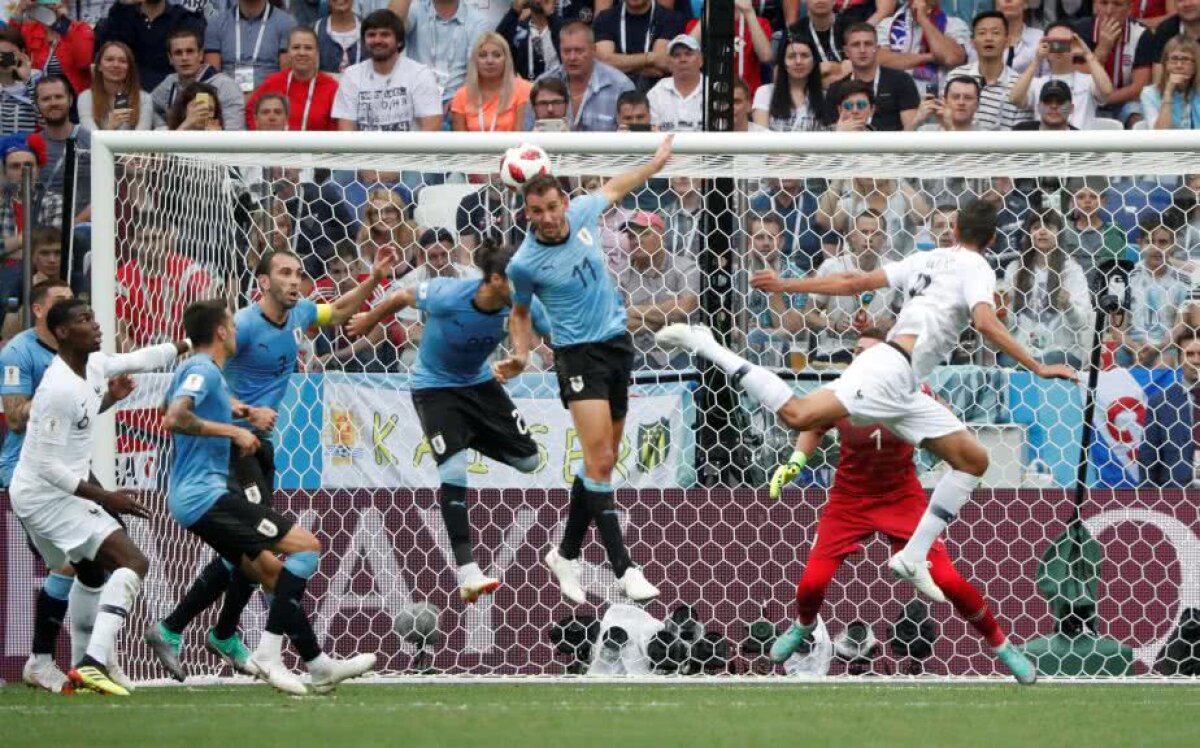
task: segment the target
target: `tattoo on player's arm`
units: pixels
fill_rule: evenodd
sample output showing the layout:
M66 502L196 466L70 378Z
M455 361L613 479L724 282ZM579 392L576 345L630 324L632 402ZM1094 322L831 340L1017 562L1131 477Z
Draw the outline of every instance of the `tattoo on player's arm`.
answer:
M186 396L177 398L170 403L164 421L165 427L171 431L191 435L201 435L204 423L194 412L192 398Z

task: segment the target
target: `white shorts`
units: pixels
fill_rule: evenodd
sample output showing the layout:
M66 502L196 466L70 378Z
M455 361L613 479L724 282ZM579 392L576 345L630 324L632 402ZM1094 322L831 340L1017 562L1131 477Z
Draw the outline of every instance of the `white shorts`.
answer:
M42 557L48 568L56 569L81 560L93 560L100 547L107 537L115 531L121 529L121 525L95 502L74 496L51 499L28 513L18 515L32 543Z
M885 426L902 439L916 446L927 440L964 430L965 426L949 409L921 391L908 358L891 344L877 344L860 354L837 380L828 385L849 413L852 423L859 425L877 423Z

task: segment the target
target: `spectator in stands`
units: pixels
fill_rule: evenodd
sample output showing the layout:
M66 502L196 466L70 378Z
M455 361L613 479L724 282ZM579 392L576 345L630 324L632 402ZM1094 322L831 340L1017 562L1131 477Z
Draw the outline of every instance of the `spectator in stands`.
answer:
M995 0L996 8L1007 20L1007 39L1003 51L1003 58L1005 65L1013 69L1018 75L1024 72L1031 66L1037 66L1036 53L1044 32L1039 26L1032 26L1026 22L1029 9L1029 0Z
M51 279L63 279L61 263L62 257L62 236L60 227L53 225L37 226L33 231L32 242L32 268L31 285Z
M1141 101L1144 117L1153 129L1200 129L1200 77L1197 73L1197 67L1200 62L1200 45L1184 36L1177 36L1165 44L1161 67L1152 85L1147 85L1141 92Z
M128 47L120 42L109 42L100 48L92 87L81 93L77 104L81 127L91 130L150 130L153 123L153 103L150 95L141 88L137 68Z
M846 23L863 22L874 27L882 20L895 12L899 0L837 0L836 6L839 17L844 17ZM765 3L761 13L774 21L777 15L790 30L796 27L800 21L802 3L811 6L811 0L807 4L801 0L782 0L782 12L774 15L769 9L770 2ZM807 13L813 14L810 6ZM842 40L839 35L838 44Z
M733 128L734 132L752 132L767 131L766 127L751 121L752 101L749 85L742 78L735 78L733 92L733 117L734 121Z
M645 94L635 89L622 93L617 100L617 111L618 131L626 132L631 131L649 131L657 129L652 122L650 99Z
M946 14L940 7L939 0L908 0L898 12L878 25L879 63L884 66L909 72L919 87L924 86L926 93L937 94L948 71L967 62L966 50L970 35L967 25L963 20Z
M1130 276L1129 282L1131 302L1126 328L1113 330L1113 337L1119 346L1115 358L1120 365L1130 366L1136 363L1149 367L1155 365L1168 351L1175 329L1189 297L1190 282L1171 267L1166 260L1176 252L1175 227L1168 224L1160 214L1152 213L1144 217L1139 223L1138 247L1140 251L1140 261Z
M853 81L866 83L870 90L867 100L873 111L867 123L873 130L886 131L912 130L915 126L917 110L920 100L913 78L903 71L881 66L878 59L879 50L875 28L866 24L856 23L845 28L844 49L852 71L849 76L833 84L826 95L827 110L826 123L832 125L840 121L844 97L842 89Z
M804 309L806 327L816 336L809 360L823 363L848 364L853 357L852 352L859 331L869 328L890 329L894 322L896 311L893 307L891 294L884 289L855 296L838 296L810 295ZM842 251L822 264L815 274L820 277L843 272L872 272L883 265L887 240L881 215L873 209L867 209L855 217Z
M676 13L654 0L614 0L613 5L597 13L592 26L595 36L595 57L628 76L639 90L647 92L670 71L668 43L684 31L684 20Z
M1052 81L1062 81L1070 88L1072 96L1069 122L1078 129L1087 129L1091 127L1098 106L1105 104L1113 91L1112 81L1097 57L1080 38L1069 23L1063 21L1051 24L1039 45L1035 64L1022 73L1011 89L1009 99L1013 105L1032 108L1039 102L1042 88ZM1088 73L1078 72L1073 61L1076 56L1083 56ZM1043 62L1049 62L1049 75L1039 76L1037 70Z
M1194 264L1189 272L1193 273L1200 268L1200 174L1189 174L1184 176L1183 183L1173 196L1173 205L1183 216L1183 238L1180 248L1184 251L1183 260Z
M314 28L318 38L319 56L319 64L321 71L333 74L341 74L348 66L362 62L364 52L361 36L361 24L359 16L354 12L355 0L328 0L329 15L318 20Z
M665 222L664 245L672 254L697 258L701 249L702 239L701 223L704 210L704 198L698 190L699 180L689 177L672 177L669 181L669 189L663 199L662 208L659 214Z
M840 132L864 132L873 130L874 106L875 99L870 85L864 82L855 80L839 87L836 96L838 116L835 129Z
M1106 218L1103 210L1101 197L1106 185L1104 181L1088 179L1071 184L1073 196L1073 209L1068 215L1068 223L1063 242L1071 256L1088 272L1094 267L1123 256L1128 242L1123 231Z
M258 98L268 93L278 93L287 96L289 114L288 129L294 131L331 131L337 128L332 116L333 105L338 89L338 80L319 69L319 56L317 35L311 28L297 25L290 33L288 40L288 59L290 67L268 76L249 98L245 105L252 111ZM247 118L248 129L256 129L253 120Z
M1099 114L1129 124L1132 118L1140 117L1139 97L1143 88L1150 82L1152 67L1156 61L1148 57L1150 45L1141 46L1140 40L1151 33L1146 27L1130 18L1132 0L1093 0L1094 17L1084 18L1074 24L1075 31L1093 50L1112 81L1114 88L1105 105L1098 110Z
M773 32L771 23L767 18L760 16L755 7L757 0L735 0L735 34L734 63L735 77L745 80L753 92L757 91L761 83L763 66L772 64L775 56L771 41ZM698 17L687 22L684 30L698 42L702 42L702 26ZM703 0L700 0L700 8L703 9ZM812 12L811 3L808 11ZM822 0L827 3L831 0Z
M654 85L647 95L650 105L652 123L659 131L699 131L704 129L705 80L701 71L703 60L699 43L693 36L680 34L670 41L668 52L668 65L671 74Z
M207 83L192 83L183 88L168 112L166 122L168 130L201 131L219 131L223 129L223 115L217 89Z
M418 249L418 230L411 220L409 206L402 196L391 190L376 188L370 190L362 210L362 228L358 238L362 256L365 261L372 261L378 248L388 246L395 248L402 262L398 263L396 273L397 277L419 265L416 256Z
M954 246L956 242L954 235L957 213L956 209L950 206L938 206L933 209L927 218L927 229L931 243L934 248L948 248Z
M182 323L183 309L192 302L206 297L213 291L213 281L210 274L201 264L176 251L176 230L148 216L145 223L139 221L135 233L125 242L118 242L116 280L117 350L124 352L149 345L176 340L183 334Z
M175 32L186 29L195 33L202 41L205 28L205 20L203 15L180 4L170 3L165 0L142 0L138 2L114 2L102 23L97 26L95 42L98 48L111 41L121 42L129 47L136 62L140 81L145 90L152 92L169 76L175 66L170 57L170 42Z
M69 81L73 92L79 92L91 87L94 34L91 26L81 21L71 21L67 4L49 5L34 4L33 0L18 0L12 11L10 25L19 29L25 41L27 50L33 66L45 75L62 75ZM54 15L53 21L48 17L33 21L32 15L42 18L40 11L51 11Z
M564 81L568 90L568 104L566 119L572 131L614 131L616 127L616 101L622 92L635 88L633 83L618 69L596 59L594 54L595 42L591 28L585 23L573 21L564 25L560 33L560 52L562 64L544 74L543 78L554 77Z
M433 71L400 52L405 49L405 33L403 21L388 9L372 12L362 22L362 34L370 59L346 68L342 75L332 112L341 130L389 131L440 130L442 125L443 115L437 80Z
M918 110L918 121L926 121L917 129L921 131L973 131L986 129L977 124L976 119L982 89L977 78L959 75L949 78L945 85L943 98L925 98Z
M772 178L766 180L765 189L751 197L750 210L755 214L761 216L772 213L778 217L781 229L783 258L803 274L820 264L823 254L822 236L826 232L817 219L818 200L815 194L802 179Z
M793 349L806 347L805 319L804 315L805 297L801 294L768 294L750 287L748 281L755 272L768 269L777 271L781 277L801 277L807 273L787 261L784 251L784 219L778 214L768 213L764 215L751 214L747 217L745 229L749 236L748 250L735 279L734 287L742 293L748 318L745 327L737 327L738 332L744 329L747 357L759 365L780 367L788 364L788 355Z
M925 197L906 182L893 179L854 178L832 182L820 201L820 209L816 218L819 224L844 236L852 230L854 217L870 209L883 218L887 242L899 256L904 257L912 251L917 226L921 225L930 208Z
M328 12L328 2L322 3L318 0L287 0L287 7L297 24L313 28L319 18L324 17Z
M478 190L463 196L456 210L456 228L459 238L459 245L465 253L472 254L484 237L490 237L499 242L518 247L525 236L526 219L522 209L511 206L511 194L500 184L498 175L491 175L485 184ZM472 257L464 257L456 260L463 263L474 262Z
M1176 14L1163 20L1157 27L1153 36L1144 37L1147 47L1144 53L1146 58L1154 61L1156 65L1160 64L1167 42L1178 36L1184 36L1200 44L1200 0L1175 0ZM1141 58L1142 50L1138 50Z
M192 83L205 83L216 90L222 116L223 130L240 130L245 128L245 99L240 89L231 77L204 63L202 32L185 26L172 32L167 41L169 57L173 70L151 93L155 113L156 125L165 128L169 112L179 93Z
M25 43L18 28L9 26L0 29L0 136L23 132L33 131L38 125L37 111L34 102L34 86L40 73L32 68L30 59L25 52Z
M623 229L629 241L629 262L617 276L618 286L625 299L628 324L638 356L637 368L665 368L671 365L668 354L655 344L654 333L665 325L685 321L698 307L698 272L695 261L691 257L673 254L664 247L665 222L656 212L636 211L625 223Z
M511 7L505 15L496 30L506 41L511 49L517 75L531 81L559 64L559 35L563 21L556 11L556 0L514 0Z
M400 280L400 287L416 290L422 282L435 278L479 278L481 273L475 267L454 262L453 258L457 249L454 237L450 232L442 228L425 230L420 236L414 264L415 268ZM392 339L400 345L406 361L411 357L411 353L420 342L422 333L422 325L417 310L409 308L398 312L396 319L403 331L392 335Z
M1173 16L1177 4L1175 0L1145 0L1145 2L1139 1L1131 10L1131 18L1135 19L1149 29L1152 34L1157 27Z
M394 347L384 344L388 326L378 324L367 335L357 336L349 334L343 326L318 328L315 339L316 371L341 371L360 372L370 370L383 370L394 361ZM359 256L358 249L352 241L344 241L337 244L334 253L326 263L325 270L315 281L313 300L318 303L331 303L353 290L369 271ZM359 311L366 311L383 297L383 288L379 287L371 298L365 301Z
M788 40L776 65L772 83L761 85L754 95L752 116L755 123L772 131L785 132L809 131L825 129L823 125L825 106L820 73L817 68L814 42L806 38L793 38Z
M1032 118L1030 110L1012 104L1009 100L1009 92L1019 76L1017 71L1005 64L1008 19L997 10L978 14L973 21L971 43L973 61L950 72L950 79L965 76L977 78L980 84L979 103L975 121L981 130L1010 130L1016 123Z
M1149 398L1142 440L1139 447L1138 462L1144 469L1145 486L1161 488L1186 488L1196 485L1200 476L1196 472L1196 424L1200 423L1200 339L1200 331L1184 328L1174 340L1180 355L1178 379L1168 383Z
M463 0L402 0L390 0L388 8L406 22L407 37L405 51L407 57L432 69L442 93L442 104L446 107L466 80L469 59L479 37L491 29L485 17L470 3Z
M535 130L567 131L571 128L566 116L569 104L569 95L566 83L557 77L543 77L534 82L530 92L530 107L532 118L527 117L527 123ZM649 120L648 101L646 107L647 124Z
M1066 82L1058 80L1051 80L1041 87L1037 109L1039 119L1017 123L1011 128L1015 131L1042 130L1077 130L1078 128L1071 124L1070 119L1072 107L1072 90Z
M843 49L844 32L848 24L854 21L844 11L840 14L835 12L835 0L810 0L806 3L807 15L788 28L785 39L788 44L795 41L805 42L818 62L817 67L820 79L824 82L832 82L842 77L849 72L849 63L843 64L845 57ZM777 72L774 80L779 81Z
M478 37L470 59L465 83L454 96L450 104L451 128L456 131L487 132L513 132L519 130L526 120L531 84L526 80L515 75L512 55L505 38L494 32L486 32Z
M250 129L264 131L285 131L289 130L290 102L287 97L279 93L263 93L259 96L257 91L252 106L252 125Z
M232 77L242 93L248 95L271 74L279 71L284 65L289 32L297 24L293 17L285 11L272 5L268 0L238 0L236 5L214 17L208 23L205 35L205 62Z
M38 182L39 168L46 165L46 145L41 135L21 133L0 139L0 155L3 159L4 173L3 189L0 193L0 234L4 244L3 265L0 269L0 300L19 296L23 277L23 235L30 227L56 225L61 223L63 216L62 196L46 189ZM22 197L23 172L27 166L31 169L33 181L32 208L24 204Z
M1059 214L1030 212L1023 221L1019 257L1005 266L1003 286L1008 289L1009 307L1006 321L1015 336L1038 361L1048 364L1066 363L1078 369L1087 358L1090 333L1093 322L1088 283L1082 267L1069 256L1062 242L1064 226ZM1017 365L1014 359L1001 352L997 359L1001 366L1012 367Z
M66 150L68 141L74 140L78 144L76 169L73 213L76 224L90 221L90 132L71 123L70 116L73 99L68 81L60 75L49 75L39 79L35 86L35 100L44 125L41 136L45 139L48 167L41 175L41 182L47 192L62 196L64 179L69 177L66 162Z

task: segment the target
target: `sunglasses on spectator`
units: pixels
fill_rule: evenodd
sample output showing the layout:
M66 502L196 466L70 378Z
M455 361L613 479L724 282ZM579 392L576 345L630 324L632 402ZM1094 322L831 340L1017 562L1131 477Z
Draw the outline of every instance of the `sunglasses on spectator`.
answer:
M842 109L848 112L851 112L855 110L864 111L871 105L866 99L859 99L857 100L847 100L842 103Z

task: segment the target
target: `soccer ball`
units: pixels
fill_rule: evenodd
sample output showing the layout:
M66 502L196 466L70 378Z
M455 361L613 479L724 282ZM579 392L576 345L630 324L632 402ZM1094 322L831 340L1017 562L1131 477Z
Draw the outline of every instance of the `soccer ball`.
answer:
M539 174L551 174L551 162L545 151L540 146L529 144L523 144L506 151L501 163L500 171L501 181L509 188L515 190L522 188L526 181Z

